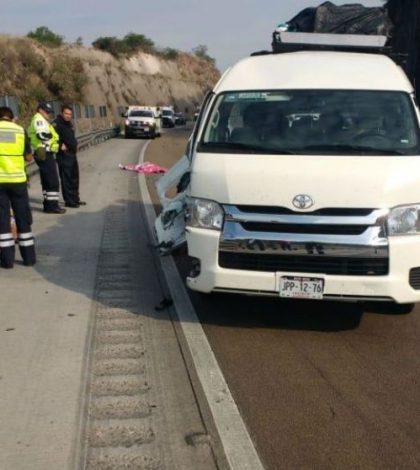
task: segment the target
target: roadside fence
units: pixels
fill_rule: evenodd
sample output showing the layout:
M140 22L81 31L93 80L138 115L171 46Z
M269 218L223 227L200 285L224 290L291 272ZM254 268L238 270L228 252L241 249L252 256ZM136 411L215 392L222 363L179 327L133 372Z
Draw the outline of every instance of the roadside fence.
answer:
M0 96L0 106L6 106L12 109L13 112L15 116L17 116L19 111L19 107L18 100L16 96L6 95L2 96Z
M86 150L91 147L119 135L119 126L114 126L109 128L105 129L98 130L83 134L77 135L78 147L79 151ZM33 175L38 172L38 166L36 165L34 160L27 164L27 173L30 178Z

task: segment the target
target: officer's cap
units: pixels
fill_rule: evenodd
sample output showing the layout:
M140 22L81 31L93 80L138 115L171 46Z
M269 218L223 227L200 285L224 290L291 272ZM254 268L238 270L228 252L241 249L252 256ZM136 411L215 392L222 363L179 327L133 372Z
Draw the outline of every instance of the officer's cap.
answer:
M51 105L48 103L43 101L38 103L38 109L41 109L50 114L53 113L53 109Z

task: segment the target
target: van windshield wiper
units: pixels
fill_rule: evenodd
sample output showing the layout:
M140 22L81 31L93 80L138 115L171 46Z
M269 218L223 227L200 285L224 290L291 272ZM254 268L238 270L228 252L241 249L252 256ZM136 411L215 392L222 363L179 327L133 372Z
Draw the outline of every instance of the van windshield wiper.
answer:
M199 144L198 151L213 151L217 152L230 151L234 151L240 153L251 153L274 154L280 154L289 155L296 154L296 152L290 149L272 148L265 146L259 146L242 143L232 142L209 142Z
M300 151L315 151L338 152L353 152L368 153L372 155L406 155L406 153L395 149L382 149L369 146L363 146L343 144L322 144L318 145L310 145L299 148Z

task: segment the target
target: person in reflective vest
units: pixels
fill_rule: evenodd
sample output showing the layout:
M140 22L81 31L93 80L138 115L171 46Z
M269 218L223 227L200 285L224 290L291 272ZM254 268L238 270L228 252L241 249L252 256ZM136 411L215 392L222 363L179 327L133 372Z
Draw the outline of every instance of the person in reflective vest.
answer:
M17 240L24 265L31 266L35 264L36 260L34 238L31 230L32 220L27 185L27 178L25 170L25 160L31 162L32 158L30 142L23 128L13 122L14 117L12 109L6 107L0 107L0 266L4 268L12 268L15 260L15 240L11 228L11 220L10 213L12 208L17 228Z
M53 111L52 107L47 102L40 102L37 108L37 112L32 119L28 131L34 155L35 161L39 168L40 172L40 176L43 193L43 205L45 213L54 214L61 214L65 213L65 209L61 208L59 204L59 179L55 159L55 155L59 149L59 138L54 128L49 122L49 118Z

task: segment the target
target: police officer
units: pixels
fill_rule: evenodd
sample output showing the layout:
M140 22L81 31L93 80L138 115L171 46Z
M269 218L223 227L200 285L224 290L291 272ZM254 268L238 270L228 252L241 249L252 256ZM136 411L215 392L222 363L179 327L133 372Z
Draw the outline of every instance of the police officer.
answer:
M69 105L65 104L61 108L61 114L53 121L53 125L59 137L59 150L57 154L57 161L61 183L62 192L66 207L77 208L87 203L80 200L79 191L79 168L77 158L77 142L72 121L73 114L72 109Z
M32 221L27 185L27 177L25 171L25 160L30 162L32 158L30 142L23 128L13 122L14 116L12 110L7 107L0 107L0 266L4 268L13 268L15 256L15 242L11 230L10 209L12 208L16 222L18 243L23 262L27 266L34 265L36 261L34 239L31 229Z
M55 159L55 155L59 149L59 138L54 128L49 122L49 118L53 111L52 107L47 102L40 102L37 108L37 112L32 119L28 131L36 162L40 171L41 184L43 192L43 204L45 213L54 214L62 214L66 211L59 206L59 179Z

